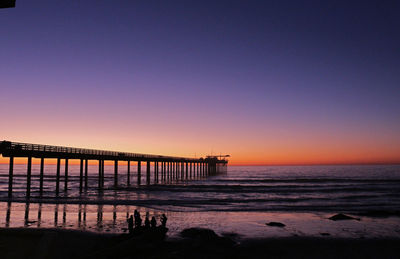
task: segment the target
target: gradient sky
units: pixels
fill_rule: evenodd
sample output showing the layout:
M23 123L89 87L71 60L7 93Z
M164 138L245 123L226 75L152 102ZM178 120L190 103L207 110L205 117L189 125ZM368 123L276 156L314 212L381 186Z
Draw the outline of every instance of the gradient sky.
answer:
M400 163L400 1L146 1L99 0L93 1L45 1L17 0L16 8L0 9L0 139L16 141L137 152L198 157L213 153L232 154L231 164Z

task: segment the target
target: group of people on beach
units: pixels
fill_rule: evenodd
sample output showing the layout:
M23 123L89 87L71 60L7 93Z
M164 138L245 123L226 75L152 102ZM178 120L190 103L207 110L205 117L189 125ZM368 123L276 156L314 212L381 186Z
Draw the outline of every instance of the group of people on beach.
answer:
M149 217L149 213L147 211L145 219L144 226L142 226L142 220L140 214L137 210L135 210L133 215L130 216L127 221L128 221L128 227L129 233L133 233L134 229L143 229L141 228L148 229L155 229L157 226L157 222L155 217L153 216L150 221ZM163 213L160 219L161 225L158 227L166 228L167 217Z

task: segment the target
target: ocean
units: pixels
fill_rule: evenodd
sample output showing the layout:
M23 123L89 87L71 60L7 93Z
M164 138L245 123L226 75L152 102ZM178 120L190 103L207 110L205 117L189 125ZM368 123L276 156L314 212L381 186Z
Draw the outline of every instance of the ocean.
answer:
M65 193L62 177L59 196L55 196L55 165L45 165L44 193L40 197L39 190L39 165L33 165L31 198L28 203L25 197L26 189L26 165L15 165L13 202L8 202L8 165L0 165L0 227L60 227L101 232L113 232L117 233L126 231L126 219L136 208L143 214L159 217L163 212L168 216L171 233L176 234L184 228L193 226L214 228L219 233L233 232L245 236L266 236L317 235L323 233L336 236L379 237L383 236L400 237L400 165L290 166L229 166L226 173L215 176L182 181L161 181L157 185L153 180L153 172L150 186L145 185L145 174L142 169L142 186L136 186L137 177L135 166L131 166L131 186L126 186L126 166L120 165L119 170L118 188L114 187L114 167L105 165L105 189L101 191L96 190L98 165L89 165L89 190L79 193L79 165L70 165L68 189ZM361 220L339 222L329 221L328 217L337 213L345 213L356 217ZM286 228L269 228L264 224L270 221L285 222ZM63 166L60 175L64 175Z

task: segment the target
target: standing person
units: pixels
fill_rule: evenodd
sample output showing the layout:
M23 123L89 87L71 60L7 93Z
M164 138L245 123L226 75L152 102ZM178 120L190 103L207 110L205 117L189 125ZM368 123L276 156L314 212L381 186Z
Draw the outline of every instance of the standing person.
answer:
M156 228L156 224L157 225L155 217L153 216L150 223L151 224L151 228Z
M136 210L134 211L135 223L135 227L140 227L142 222L140 215L140 213Z
M149 214L147 211L145 221L145 228L150 228L150 225Z
M129 234L132 234L133 233L134 223L133 217L131 214L130 216L127 221L128 221L128 226Z
M165 214L162 214L161 219L161 223L162 227L166 228L166 223L168 218L167 218Z

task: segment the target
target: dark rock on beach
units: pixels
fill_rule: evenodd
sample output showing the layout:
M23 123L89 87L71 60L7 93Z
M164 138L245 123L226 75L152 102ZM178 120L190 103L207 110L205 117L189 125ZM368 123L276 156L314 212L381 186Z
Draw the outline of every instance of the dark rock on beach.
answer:
M210 229L200 228L187 228L189 229L185 229L181 232L181 236L186 238L190 238L206 240L211 240L218 239L219 237L214 231Z
M334 221L343 220L358 220L358 221L361 219L357 218L356 218L340 213L338 214L337 214L328 218L329 219Z
M235 243L231 238L227 237L222 237L216 234L213 230L209 229L201 228L190 228L184 230L180 233L183 238L195 240L198 243L203 243L201 244L207 243L220 245L230 247L228 246L233 246Z
M266 223L266 225L276 227L285 227L286 225L282 223L278 222L268 222L270 223Z

